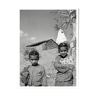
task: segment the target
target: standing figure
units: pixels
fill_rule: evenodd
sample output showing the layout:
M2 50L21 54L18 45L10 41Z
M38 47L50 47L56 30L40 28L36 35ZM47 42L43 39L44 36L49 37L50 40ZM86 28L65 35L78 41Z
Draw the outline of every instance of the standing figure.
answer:
M72 86L73 84L73 77L74 79L73 75L73 71L75 67L74 64L72 64L70 57L68 54L68 49L69 51L70 45L66 42L62 42L64 43L60 43L58 46L58 50L59 54L56 58L55 61L54 66L57 71L55 82L55 86Z
M39 53L35 50L34 50L30 52L29 55L29 61L31 62L31 66L30 64L29 66L24 68L24 69L21 73L21 83L22 81L25 85L26 86L46 86L47 84L46 76L45 72L45 68L41 65L38 64L39 57Z

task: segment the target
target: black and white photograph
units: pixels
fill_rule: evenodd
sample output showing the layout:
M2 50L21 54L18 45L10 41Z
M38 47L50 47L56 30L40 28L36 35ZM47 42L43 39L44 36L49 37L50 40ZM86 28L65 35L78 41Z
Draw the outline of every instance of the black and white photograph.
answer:
M77 75L77 71L76 67L78 63L77 60L77 54L78 56L77 48L78 44L77 43L78 40L77 35L78 32L77 27L77 10L75 9L46 10L22 10L24 9L20 10L20 74L20 79L19 77L20 82L20 86L22 87L31 86L29 87L36 86L38 87L43 86L45 87L50 86L60 86L64 87L71 86L76 86Z

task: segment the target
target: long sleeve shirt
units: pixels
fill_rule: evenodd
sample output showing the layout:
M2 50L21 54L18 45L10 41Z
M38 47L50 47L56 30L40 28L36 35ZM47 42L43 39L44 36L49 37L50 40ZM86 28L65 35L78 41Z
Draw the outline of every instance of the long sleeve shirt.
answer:
M54 66L57 71L58 71L56 76L56 80L59 81L67 81L71 79L72 78L72 74L75 67L74 65L70 64L70 62L68 62L68 58L64 58L65 61L61 60L61 57L59 56L57 56L55 60Z
M40 65L36 65L38 66L29 66L28 68L24 68L26 69L22 71L24 77L25 75L25 77L28 76L29 73L28 86L46 86L47 84L46 75L44 67Z

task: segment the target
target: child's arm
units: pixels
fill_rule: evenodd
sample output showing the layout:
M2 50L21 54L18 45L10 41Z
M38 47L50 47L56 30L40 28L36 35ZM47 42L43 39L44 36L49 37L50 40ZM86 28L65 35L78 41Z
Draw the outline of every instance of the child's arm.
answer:
M62 72L63 73L69 70L69 69L73 70L74 68L74 66L70 64L62 64L60 61L60 56L57 56L55 60L54 66L56 70Z
M59 56L58 55L55 59L54 66L55 68L59 67L57 68L63 68L64 66L65 65L60 62L61 57Z
M24 67L23 71L19 74L21 74L21 76L25 76L26 77L28 75L29 71L28 72L29 65L28 67Z
M47 80L45 70L43 67L42 76L42 86L47 86Z
M29 76L29 70L28 72L29 65L27 68L26 66L20 74L21 79L20 77L21 81L25 84L25 87L28 82Z

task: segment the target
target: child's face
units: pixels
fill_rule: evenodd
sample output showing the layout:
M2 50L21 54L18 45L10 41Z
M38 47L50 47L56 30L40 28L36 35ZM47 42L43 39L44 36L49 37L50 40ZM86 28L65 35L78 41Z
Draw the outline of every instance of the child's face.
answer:
M34 66L38 64L38 60L37 56L35 56L31 55L30 58L30 62L33 64L31 65L35 65Z
M60 50L60 55L64 57L67 55L68 51L66 47L61 47Z

